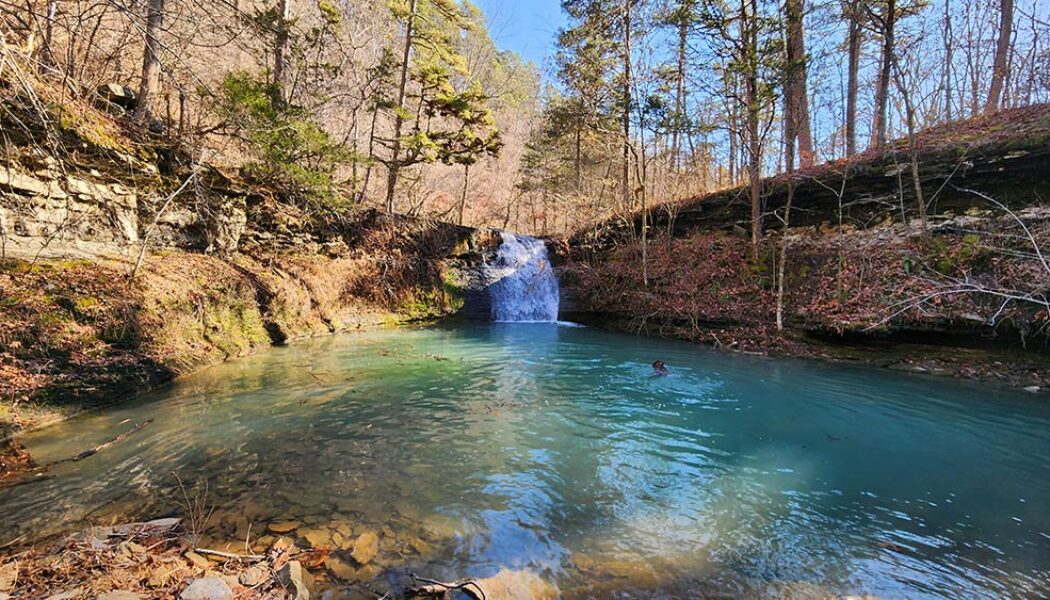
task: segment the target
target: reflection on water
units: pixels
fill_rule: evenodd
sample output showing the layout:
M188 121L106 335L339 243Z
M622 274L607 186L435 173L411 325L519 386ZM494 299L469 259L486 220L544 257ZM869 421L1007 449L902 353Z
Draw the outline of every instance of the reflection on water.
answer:
M531 570L558 584L567 597L607 597L614 590L635 590L635 597L694 597L700 593L778 597L811 593L872 594L888 598L1046 597L1050 586L1050 407L1029 397L959 383L871 370L725 356L685 345L554 325L507 325L369 332L308 342L206 370L136 404L75 419L37 433L24 441L40 462L70 456L151 417L156 421L133 437L89 459L56 468L53 479L0 492L0 544L23 533L58 532L119 516L154 516L178 509L174 472L185 481L207 481L218 510L207 533L210 544L267 538L266 524L291 519L304 523L294 535L312 537L338 549L366 529L381 535L381 554L367 576L410 570L445 579L490 575L502 568ZM671 376L652 377L649 364L658 357L669 364Z

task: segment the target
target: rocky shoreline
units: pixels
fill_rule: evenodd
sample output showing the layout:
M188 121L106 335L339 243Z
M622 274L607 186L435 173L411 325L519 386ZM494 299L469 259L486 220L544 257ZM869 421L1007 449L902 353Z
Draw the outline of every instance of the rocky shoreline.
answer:
M207 525L209 515L198 514L186 521L170 518L110 526L96 526L67 537L51 545L38 545L0 562L0 600L9 600L13 596L59 599L138 600L162 597L183 600L232 600L236 598L287 598L298 600L346 598L356 600L384 597L409 597L440 598L458 589L470 598L490 600L554 600L558 590L533 573L503 570L490 577L443 582L393 569L392 553L419 555L430 551L430 544L417 537L404 541L396 539L392 531L356 531L345 517L326 525L309 526L299 521L278 521L267 524L264 535L254 540L249 533L238 546L221 551L198 546L200 534L192 529ZM391 576L380 582L380 575L389 572Z

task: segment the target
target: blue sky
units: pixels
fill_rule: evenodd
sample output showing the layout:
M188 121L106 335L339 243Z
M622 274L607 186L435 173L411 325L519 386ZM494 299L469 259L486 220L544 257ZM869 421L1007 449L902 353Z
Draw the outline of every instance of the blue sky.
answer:
M552 53L558 29L566 24L560 5L560 0L474 0L476 4L486 15L491 35L497 45L501 48L515 51L544 70L544 59Z

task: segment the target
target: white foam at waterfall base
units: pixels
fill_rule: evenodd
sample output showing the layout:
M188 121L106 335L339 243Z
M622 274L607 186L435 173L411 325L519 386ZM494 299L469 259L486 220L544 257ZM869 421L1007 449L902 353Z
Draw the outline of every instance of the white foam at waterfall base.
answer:
M492 320L499 322L555 322L558 316L559 300L559 290L557 278L550 263L545 243L535 238L507 233L502 233L502 241L494 261L486 266L488 278L493 282L489 288Z

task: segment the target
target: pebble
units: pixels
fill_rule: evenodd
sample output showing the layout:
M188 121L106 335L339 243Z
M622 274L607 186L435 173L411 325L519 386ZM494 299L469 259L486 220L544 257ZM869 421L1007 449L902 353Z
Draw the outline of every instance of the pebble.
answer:
M208 577L195 580L179 596L180 600L233 600L234 594L227 582L218 577Z
M261 566L254 566L238 574L238 579L239 583L249 588L254 587L266 581L269 577L269 570Z
M288 533L297 529L303 524L299 521L288 521L282 522L270 523L267 527L268 531L278 534L283 534Z

